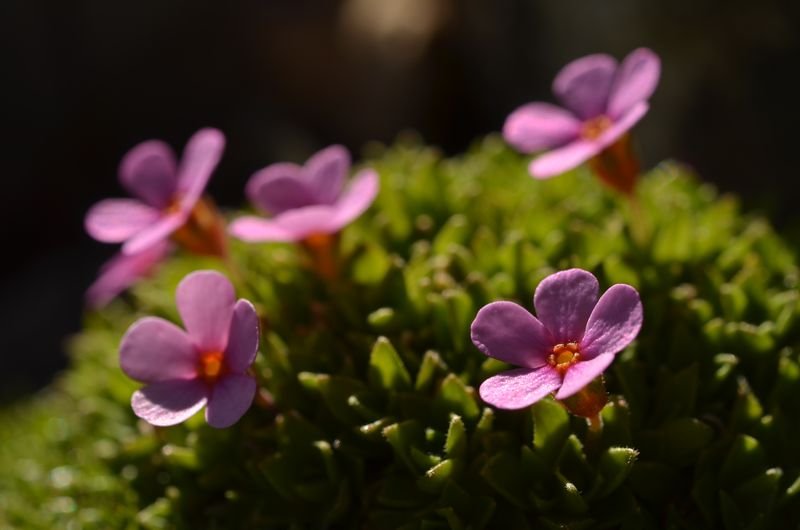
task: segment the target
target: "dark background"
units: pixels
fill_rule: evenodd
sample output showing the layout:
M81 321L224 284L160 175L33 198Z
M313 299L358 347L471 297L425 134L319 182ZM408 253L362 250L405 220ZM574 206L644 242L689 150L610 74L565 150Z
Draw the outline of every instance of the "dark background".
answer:
M81 228L84 213L95 200L122 194L115 177L118 160L132 145L149 138L163 138L179 150L194 130L210 124L224 130L229 146L208 190L224 205L240 204L244 182L255 169L279 160L300 160L318 148L337 141L357 152L369 140L391 141L399 131L411 128L449 153L458 153L477 137L499 129L509 111L531 100L551 100L550 82L561 65L584 54L603 51L620 58L638 46L649 46L663 57L662 83L652 100L652 111L637 128L637 140L647 166L671 156L689 163L721 189L742 194L746 207L767 212L784 232L793 230L797 217L796 157L800 114L795 70L800 64L798 1L754 0L262 0L221 2L204 0L3 0L0 6L0 41L2 45L2 188L0 216L3 256L0 278L1 396L12 396L46 383L64 363L62 339L80 328L83 292L113 248L90 241Z

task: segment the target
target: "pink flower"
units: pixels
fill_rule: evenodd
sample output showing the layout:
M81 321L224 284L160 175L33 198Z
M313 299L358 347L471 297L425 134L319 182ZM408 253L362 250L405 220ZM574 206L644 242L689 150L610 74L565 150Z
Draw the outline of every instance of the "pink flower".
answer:
M272 164L253 175L247 185L246 193L251 202L266 213L274 216L269 219L253 216L242 217L231 224L229 232L237 238L250 242L273 241L300 241L311 237L336 233L363 213L373 202L378 192L379 182L377 173L371 169L365 169L357 174L348 188L343 191L343 185L351 164L348 152L342 146L332 146L315 154L302 167L289 163Z
M534 305L538 318L517 304L504 301L488 304L479 311L471 326L471 336L474 343L484 354L520 367L489 378L479 387L482 400L499 408L516 409L529 406L554 391L556 399L565 399L577 393L605 370L618 352L625 348L637 335L641 327L643 312L638 292L631 286L623 284L612 285L598 300L599 288L596 278L589 272L579 269L571 269L550 275L539 284L534 295Z
M645 115L649 107L647 100L655 90L660 76L660 58L649 49L641 48L629 54L619 66L611 56L603 54L590 55L571 62L560 71L553 83L553 91L566 109L548 103L534 102L518 108L507 118L502 133L507 142L523 153L531 153L543 150L547 152L533 160L529 167L530 175L542 179L552 177L579 166L616 142Z
M96 309L104 306L119 294L127 289L137 281L153 272L157 265L164 260L170 251L172 245L167 241L161 241L137 253L128 255L120 252L102 266L99 276L86 292L86 301L89 307Z
M98 241L110 243L123 243L122 250L123 254L134 254L154 244L167 238L187 222L221 156L225 143L224 136L216 129L206 128L197 132L187 143L180 165L176 161L173 151L167 144L157 140L143 142L127 153L120 166L119 177L121 183L136 199L105 199L92 207L86 216L85 227L88 233Z
M245 299L236 300L233 287L226 277L216 271L196 271L185 277L177 287L175 301L187 331L161 318L146 317L135 322L127 331L120 344L120 362L122 370L131 378L147 384L132 395L132 408L137 416L156 426L167 426L181 423L206 406L205 419L212 427L225 428L237 422L252 404L256 391L256 380L246 372L255 359L259 338L259 320L253 305Z

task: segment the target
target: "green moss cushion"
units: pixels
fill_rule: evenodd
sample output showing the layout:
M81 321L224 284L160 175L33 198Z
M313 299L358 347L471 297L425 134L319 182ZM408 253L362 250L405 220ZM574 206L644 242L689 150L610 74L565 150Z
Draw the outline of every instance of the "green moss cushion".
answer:
M216 431L198 417L178 426L158 430L134 418L129 398L138 385L119 371L117 347L124 331L135 319L148 314L175 320L174 287L192 269L225 267L219 262L179 254L125 298L86 318L86 331L71 340L72 367L47 391L0 413L0 527L29 529L290 528L392 529L593 528L790 528L800 523L800 390L798 272L795 256L763 220L741 214L734 197L720 197L677 164L663 163L640 182L638 211L580 171L543 182L526 175L526 161L491 136L461 158L443 159L433 150L406 143L386 150L374 146L369 162L381 175L381 192L372 209L341 233L338 281L324 281L309 271L301 249L287 244L233 245L238 295L248 298L267 316L256 370L267 389L234 427ZM551 397L520 411L494 411L479 400L475 389L484 379L509 367L480 353L470 340L469 327L479 307L496 300L513 300L529 308L534 287L549 273L574 266L593 271L603 288L625 282L640 290L645 322L638 339L615 359L605 376L611 400L602 413L603 434L592 436L582 418L571 416Z

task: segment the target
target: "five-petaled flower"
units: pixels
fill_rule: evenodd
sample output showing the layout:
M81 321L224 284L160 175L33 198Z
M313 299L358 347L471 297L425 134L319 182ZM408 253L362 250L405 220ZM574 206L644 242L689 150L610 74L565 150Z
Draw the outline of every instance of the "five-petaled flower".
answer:
M245 216L234 221L229 228L230 233L240 239L251 242L273 241L296 242L336 233L363 213L373 202L378 192L379 182L377 173L371 169L364 169L356 175L348 188L344 190L344 182L351 165L350 157L346 149L340 146L331 146L315 154L302 167L291 163L276 163L265 168L253 175L247 185L246 192L249 199L256 207L273 216L268 219L256 216Z
M565 108L541 102L527 104L515 110L506 120L503 130L505 140L521 152L532 153L544 150L549 151L531 161L529 173L536 178L548 178L570 170L591 159L615 143L645 115L649 107L647 100L655 90L660 76L660 59L650 49L640 48L629 54L619 66L613 57L603 54L590 55L571 62L560 71L553 83L553 91Z
M205 419L212 427L225 428L237 422L252 404L256 391L256 380L247 373L256 356L259 339L259 320L253 305L245 299L235 300L234 288L226 277L216 271L196 271L185 277L176 289L176 303L186 331L166 320L155 317L146 317L137 321L128 330L120 343L120 362L122 370L130 377L147 385L133 394L131 402L135 414L153 425L166 426L183 422L206 405Z
M120 293L127 289L140 279L150 274L168 255L172 245L167 241L160 241L145 249L133 254L118 253L102 266L98 277L89 288L86 293L86 301L89 307L97 309L104 306Z
M520 367L489 377L480 387L480 395L484 401L499 408L514 409L527 407L554 391L556 399L565 399L577 393L597 377L610 365L616 354L627 346L637 335L641 327L643 312L639 294L633 287L623 284L612 285L598 300L599 288L597 279L589 272L579 269L571 269L550 275L539 284L534 295L535 317L518 304L505 301L490 303L479 311L471 327L472 341L484 354Z
M85 229L96 240L109 243L123 243L122 252L126 254L134 254L168 238L186 224L198 203L212 173L218 163L225 145L224 135L216 129L206 128L195 133L188 142L179 165L171 148L162 141L152 140L141 143L128 152L120 165L119 176L121 184L136 198L128 199L106 199L93 206L87 214L85 221Z

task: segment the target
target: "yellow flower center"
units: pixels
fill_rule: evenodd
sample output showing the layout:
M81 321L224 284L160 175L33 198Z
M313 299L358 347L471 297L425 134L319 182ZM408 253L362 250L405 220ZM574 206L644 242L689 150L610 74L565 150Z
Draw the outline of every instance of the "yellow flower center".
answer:
M224 361L224 356L222 352L213 351L204 353L200 356L198 369L200 377L210 383L212 383L218 379L223 372L224 368L223 359Z
M587 140L595 140L613 125L613 123L610 118L604 115L599 115L584 122L581 128L581 137Z
M554 346L551 353L548 358L548 363L556 369L562 375L566 372L569 367L580 360L580 353L578 345L576 342L568 342Z

